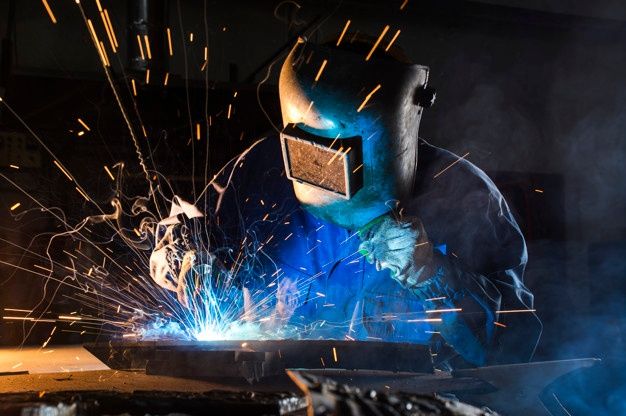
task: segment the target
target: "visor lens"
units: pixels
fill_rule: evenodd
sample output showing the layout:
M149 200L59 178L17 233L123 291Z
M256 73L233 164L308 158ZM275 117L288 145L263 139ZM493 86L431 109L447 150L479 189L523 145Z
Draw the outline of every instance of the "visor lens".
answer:
M348 199L362 187L362 153L360 136L348 139L330 139L313 135L293 127L281 133L281 141L287 174L289 179L305 183L337 194Z

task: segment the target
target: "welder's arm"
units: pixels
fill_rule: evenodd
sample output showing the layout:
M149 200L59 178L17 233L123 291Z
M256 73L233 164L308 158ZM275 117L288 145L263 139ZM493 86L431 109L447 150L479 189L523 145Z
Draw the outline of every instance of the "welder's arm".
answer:
M476 365L484 365L490 361L489 354L494 341L495 329L495 311L499 309L501 294L486 277L479 274L465 271L449 257L435 250L430 260L426 265L423 273L409 271L403 284L419 298L425 301L425 309L432 311L440 310L443 312L432 312L428 314L428 318L440 318L442 322L434 324L445 341L466 360Z
M466 360L477 365L498 361L491 357L496 339L496 313L502 306L502 291L514 292L515 288L509 285L496 283L509 281L509 274L516 274L515 269L499 271L487 276L464 270L461 264L452 257L445 255L438 250L434 250L420 221L414 218L409 221L401 221L387 216L379 219L361 232L361 249L366 258L380 269L389 269L393 278L424 301L425 309L432 311L443 310L442 312L429 312L428 318L441 318L438 329L445 341L450 345ZM514 349L523 348L517 345L507 345L500 348Z

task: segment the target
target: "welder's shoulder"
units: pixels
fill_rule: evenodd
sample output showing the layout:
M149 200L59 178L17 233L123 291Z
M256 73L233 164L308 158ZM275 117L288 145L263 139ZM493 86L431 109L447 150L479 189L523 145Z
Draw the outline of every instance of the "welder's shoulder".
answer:
M465 158L445 149L434 146L420 138L418 157L418 188L421 192L441 194L448 198L455 197L464 199L473 196L480 199L485 198L500 200L502 195L497 187L485 172Z
M418 172L415 191L412 200L412 207L424 223L430 235L452 246L470 257L474 256L476 262L484 265L496 258L502 262L511 264L525 261L526 252L524 238L502 194L492 180L478 167L463 157L420 140L418 159ZM501 265L491 264L487 269L497 268Z

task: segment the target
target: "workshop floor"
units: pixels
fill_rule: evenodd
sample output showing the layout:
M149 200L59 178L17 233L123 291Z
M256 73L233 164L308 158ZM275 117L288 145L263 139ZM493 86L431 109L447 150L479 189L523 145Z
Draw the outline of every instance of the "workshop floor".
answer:
M72 346L61 346L43 349L36 347L25 347L21 349L11 348L0 348L0 373L27 371L31 374L87 371L100 370L108 370L108 367L102 363L80 345Z

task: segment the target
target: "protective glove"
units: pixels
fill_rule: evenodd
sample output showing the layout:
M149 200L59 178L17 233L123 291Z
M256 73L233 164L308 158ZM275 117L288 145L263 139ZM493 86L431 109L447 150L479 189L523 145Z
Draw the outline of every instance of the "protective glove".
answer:
M434 275L433 256L433 247L429 241L421 221L415 217L398 219L388 215L377 218L368 224L359 231L361 242L359 249L369 263L376 265L377 270L389 269L391 277L409 289L417 287L425 283Z
M204 226L201 222L202 213L194 206L176 197L173 200L169 216L158 223L155 232L155 246L150 257L150 276L158 285L177 294L177 298L183 306L189 307L189 297L187 280L189 272L197 266L202 265L202 274L211 274L216 266L215 256L202 249L201 238Z

